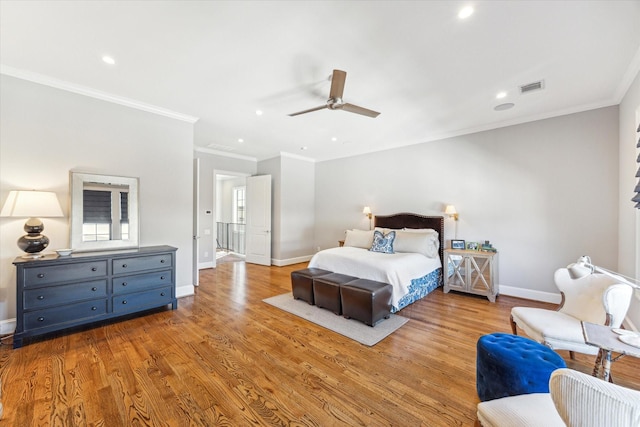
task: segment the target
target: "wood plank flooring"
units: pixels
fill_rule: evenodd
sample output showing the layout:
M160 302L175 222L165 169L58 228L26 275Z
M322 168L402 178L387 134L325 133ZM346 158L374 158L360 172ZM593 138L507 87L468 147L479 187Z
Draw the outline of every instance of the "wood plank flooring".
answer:
M371 348L362 345L263 303L262 299L290 291L290 272L306 266L266 267L230 261L203 272L195 296L179 299L179 310L159 310L148 315L36 341L14 351L9 345L0 346L0 373L4 411L1 426L285 426L472 426L475 421L475 409L478 402L475 386L476 341L481 335L493 332L510 332L509 311L514 305L553 306L500 295L495 305L483 298L455 293L444 294L441 288L399 313L412 319L398 331ZM614 379L620 384L640 390L640 360L627 357L613 364ZM577 355L577 360L568 362L570 367L590 374L594 357ZM568 360L568 353L560 353Z

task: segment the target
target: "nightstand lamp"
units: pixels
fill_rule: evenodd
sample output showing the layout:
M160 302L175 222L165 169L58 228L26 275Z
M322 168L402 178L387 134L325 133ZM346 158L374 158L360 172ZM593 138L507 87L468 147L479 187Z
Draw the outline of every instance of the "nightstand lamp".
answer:
M458 214L454 205L447 205L445 209L445 214L449 215L449 217L455 219L453 220L458 221Z
M365 206L362 212L363 214L369 218L370 227L369 228L371 231L372 214L371 210L369 206Z
M22 257L27 258L38 258L42 256L40 253L49 245L49 238L41 234L44 229L43 223L38 217L63 217L63 213L56 195L54 192L33 191L10 191L9 195L0 213L1 217L24 217L29 218L24 225L24 230L28 233L19 238L17 243L19 248L27 254Z

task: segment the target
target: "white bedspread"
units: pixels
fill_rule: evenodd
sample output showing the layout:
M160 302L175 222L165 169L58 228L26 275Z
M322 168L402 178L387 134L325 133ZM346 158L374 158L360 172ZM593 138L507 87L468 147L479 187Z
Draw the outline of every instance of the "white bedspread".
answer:
M421 254L413 253L405 253L385 254L354 247L339 247L320 251L313 256L309 263L309 267L320 268L334 272L391 284L393 288L392 305L396 308L400 299L407 294L412 280L420 278L442 266L439 257L429 258Z

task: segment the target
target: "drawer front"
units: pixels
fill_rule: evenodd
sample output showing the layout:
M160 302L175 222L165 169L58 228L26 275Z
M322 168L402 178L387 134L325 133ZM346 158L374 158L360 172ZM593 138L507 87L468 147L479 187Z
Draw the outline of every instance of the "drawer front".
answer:
M162 268L170 268L172 265L172 254L159 254L161 255L144 256L127 258L113 259L113 273L114 275Z
M54 305L65 304L77 301L99 298L106 298L107 294L107 279L99 280L68 285L53 286L36 289L31 289L24 291L23 305L25 309L37 309L47 307Z
M172 302L172 286L168 286L157 289L116 296L113 299L113 310L114 314L139 310L143 308L149 308L158 307Z
M44 285L59 282L65 282L85 279L89 279L103 277L107 275L107 260L97 260L99 261L84 262L69 264L25 268L24 273L24 286L28 287Z
M165 270L161 271L129 276L123 276L112 279L113 289L113 293L114 295L139 291L146 289L166 285L172 285L172 270Z
M96 316L103 315L107 312L107 299L96 300L51 308L29 312L24 314L24 320L25 330L41 328L53 326L57 324L72 322L80 324L79 320Z

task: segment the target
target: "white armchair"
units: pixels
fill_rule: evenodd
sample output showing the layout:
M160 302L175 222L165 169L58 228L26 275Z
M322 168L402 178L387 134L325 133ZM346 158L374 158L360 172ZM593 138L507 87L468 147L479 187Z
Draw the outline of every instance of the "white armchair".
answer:
M610 326L615 328L620 326L629 307L633 292L633 288L629 285L607 275L601 274L592 274L576 279L572 279L567 268L560 268L555 272L554 280L562 295L562 301L558 311L528 307L514 307L511 311L511 325L513 333L517 335L517 326L521 328L529 337L555 350L569 350L573 359L573 351L593 355L598 354L599 348L585 343L581 325L581 321Z
M479 403L477 409L478 423L485 427L535 427L539 426L552 427L600 427L605 426L628 427L640 427L640 391L628 389L570 369L562 368L553 372L549 382L549 394L543 393L527 394L502 398Z

